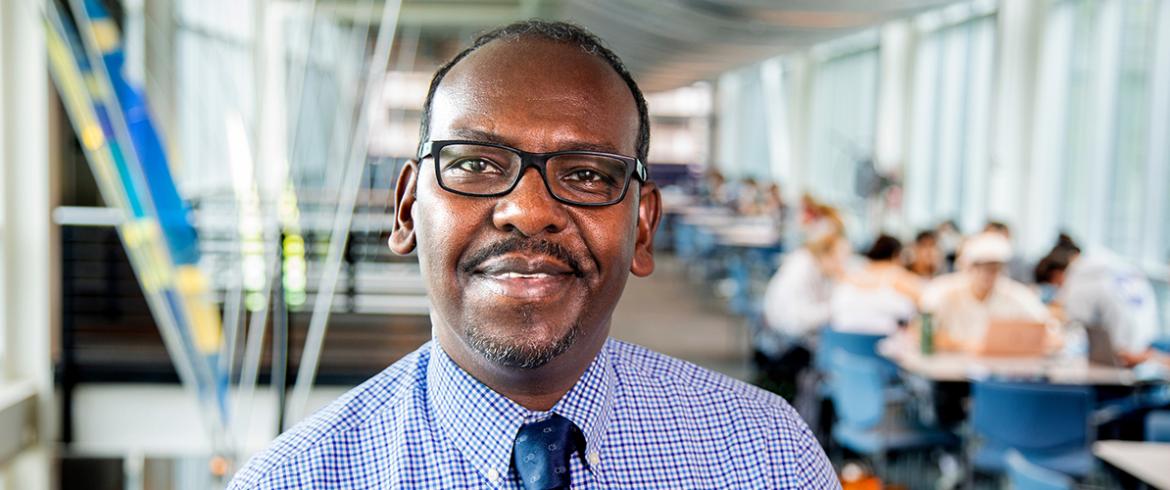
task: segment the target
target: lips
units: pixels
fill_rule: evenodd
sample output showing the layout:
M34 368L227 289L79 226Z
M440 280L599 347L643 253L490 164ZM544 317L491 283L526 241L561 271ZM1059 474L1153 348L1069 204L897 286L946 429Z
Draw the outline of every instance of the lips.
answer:
M538 275L577 275L577 271L567 264L551 256L543 255L507 254L486 261L476 268L475 273L494 276L505 275L521 275L525 276Z
M544 255L507 254L488 259L472 272L472 286L482 286L495 295L524 300L550 299L561 296L580 275L578 271L564 262L550 256Z

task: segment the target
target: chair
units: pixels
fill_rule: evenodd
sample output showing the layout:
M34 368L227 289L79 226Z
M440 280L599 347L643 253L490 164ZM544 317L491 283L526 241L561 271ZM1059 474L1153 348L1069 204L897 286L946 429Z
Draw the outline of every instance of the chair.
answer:
M1152 342L1151 347L1156 350L1166 353L1170 353L1170 336L1164 336L1159 338Z
M985 472L1003 473L1006 469L1008 451L1014 449L1029 461L1041 467L1068 475L1083 477L1091 471L1094 461L1090 448L1089 422L1093 403L1093 392L1089 387L991 381L976 381L972 387L972 410L971 423L975 433L983 438L982 445L973 456L974 467Z
M876 362L879 370L886 379L892 379L896 372L896 367L893 363L879 355L877 351L877 344L886 337L884 335L843 332L838 331L829 326L821 329L814 362L815 367L823 373L829 372L832 353L839 350Z
M857 453L873 457L883 463L887 453L899 451L957 445L958 441L953 434L924 426L914 421L893 417L887 406L887 392L881 364L872 359L837 349L831 356L828 382L838 419L832 430L832 437L838 444Z
M1146 416L1145 423L1145 440L1152 442L1170 443L1170 411L1161 410L1151 412Z
M1006 462L1008 470L1008 476L1012 490L1070 490L1074 487L1072 480L1067 476L1033 464L1017 451L1009 450L1006 455Z
M742 316L750 316L753 312L755 299L753 296L750 266L744 258L736 254L731 254L728 258L727 272L733 286L733 290L729 299L729 308L734 314Z

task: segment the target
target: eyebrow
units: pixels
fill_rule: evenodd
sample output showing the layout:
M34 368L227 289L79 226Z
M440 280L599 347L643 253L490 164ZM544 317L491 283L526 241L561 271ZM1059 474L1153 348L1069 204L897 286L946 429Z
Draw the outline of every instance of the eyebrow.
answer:
M469 128L458 128L450 130L452 137L456 139L463 139L503 145L513 147L518 146L507 138L492 132ZM570 140L561 143L555 151L570 151L574 150L599 152L625 156L625 153L621 152L609 145L595 143L577 140Z

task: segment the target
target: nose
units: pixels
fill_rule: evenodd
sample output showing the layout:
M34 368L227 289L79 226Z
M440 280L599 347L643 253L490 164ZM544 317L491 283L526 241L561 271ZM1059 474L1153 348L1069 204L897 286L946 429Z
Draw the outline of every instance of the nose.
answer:
M526 236L533 236L543 233L557 233L565 229L568 223L568 217L563 204L555 200L550 194L537 169L529 168L511 192L499 198L493 211L493 223L496 228L508 232L516 231Z

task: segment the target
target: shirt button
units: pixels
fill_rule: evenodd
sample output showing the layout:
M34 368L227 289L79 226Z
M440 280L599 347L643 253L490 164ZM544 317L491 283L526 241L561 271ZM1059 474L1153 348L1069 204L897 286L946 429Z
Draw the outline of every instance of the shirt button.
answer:
M595 465L599 463L600 461L600 457L598 453L596 452L592 452L587 455L587 459L588 461L591 465Z
M487 478L493 483L499 483L500 479L500 475L498 471L494 469L489 469L487 472Z

